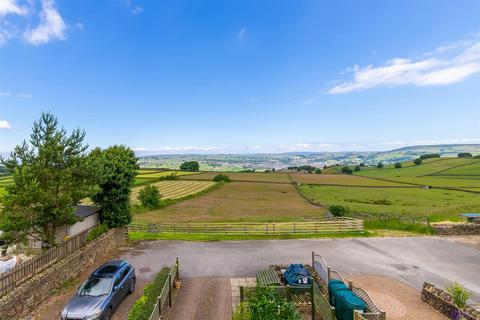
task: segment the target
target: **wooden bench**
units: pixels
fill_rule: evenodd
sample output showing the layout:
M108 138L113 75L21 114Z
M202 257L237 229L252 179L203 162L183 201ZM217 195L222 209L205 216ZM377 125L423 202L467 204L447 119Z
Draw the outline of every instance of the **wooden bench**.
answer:
M281 285L281 283L280 279L278 275L273 268L270 268L266 269L257 271L256 276L257 285L264 286L274 286Z

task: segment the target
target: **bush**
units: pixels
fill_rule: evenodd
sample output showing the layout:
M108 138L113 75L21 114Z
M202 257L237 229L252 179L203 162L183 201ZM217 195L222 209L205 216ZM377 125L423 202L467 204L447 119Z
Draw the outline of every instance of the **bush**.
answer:
M321 169L317 168L314 172L316 173L314 174L321 174L322 173Z
M130 311L128 315L128 320L149 320L150 316L153 311L154 307L158 297L161 293L162 288L167 280L170 269L168 268L163 268L156 276L153 282L144 287L144 294L137 300Z
M480 154L473 157L476 159L480 159Z
M257 287L254 291L249 292L247 296L247 303L248 313L247 311L248 318L243 313L243 320L257 320L261 319L264 320L299 320L303 319L293 303L289 301L279 294L279 292L274 288Z
M178 178L177 174L175 173L177 172L170 174L160 178L159 180L177 180Z
M474 156L470 153L466 152L462 153L458 153L458 158L471 158Z
M213 179L213 181L218 182L230 182L231 180L227 175L223 174L220 174L216 175Z
M470 298L471 294L465 287L460 284L456 282L453 282L446 286L445 289L451 296L456 306L461 309L465 307L469 298Z
M344 167L342 167L341 171L343 172L341 173L347 174L351 174L353 173L352 169L346 166Z
M139 193L139 197L138 197L143 207L150 209L154 209L159 207L161 198L160 195L159 190L156 186L150 185L146 185Z
M398 162L396 163L395 164L395 168L398 168L396 169L401 168L402 168L402 164Z
M95 239L101 235L109 230L108 226L104 224L99 224L92 228L88 234L87 238L87 242L89 242Z
M377 165L377 169L378 168L380 169L384 167L384 164L381 162L380 161Z
M329 208L331 214L336 217L342 217L346 216L351 213L351 211L348 207L340 205L330 205Z
M357 172L361 171L361 168L358 164L356 167L355 165L354 171Z
M413 161L415 165L419 165L422 164L422 159L418 158L419 159L416 159Z
M440 154L423 154L425 155L421 155L420 158L421 159L423 160L431 158L440 158Z
M360 163L360 167L365 167L366 166L365 163Z

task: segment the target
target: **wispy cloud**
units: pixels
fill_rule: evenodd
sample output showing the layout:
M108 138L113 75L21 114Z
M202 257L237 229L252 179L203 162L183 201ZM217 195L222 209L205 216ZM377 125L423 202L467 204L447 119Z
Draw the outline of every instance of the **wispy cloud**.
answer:
M0 92L0 96L10 96L11 94L11 93L7 91L2 91L4 92Z
M237 38L242 40L247 38L247 29L248 28L244 27L237 33Z
M125 5L125 6L129 8L131 13L134 15L138 15L142 13L143 13L144 9L142 6L134 4L135 3L131 0L122 0L122 1Z
M55 2L52 0L42 0L42 9L40 12L40 23L35 29L26 31L24 34L24 39L33 45L39 45L47 43L54 40L63 40L66 38L67 26L55 6Z
M19 93L18 92L17 97L22 98L28 99L32 98L32 94L30 93Z
M12 128L10 124L7 120L0 120L0 129L10 129Z
M356 65L346 70L353 73L353 79L334 86L327 91L330 94L342 94L347 93L380 87L394 87L404 85L424 86L445 85L452 84L460 82L473 75L480 72L480 40L478 35L471 39L459 41L438 47L434 51L425 53L421 57L416 59L400 58L394 58L381 65L377 66L370 65L365 67L360 67ZM448 56L444 53L450 53Z
M253 97L250 97L249 100L251 102L257 102L257 98Z
M137 5L137 6L134 7L131 11L132 14L137 15L143 13L144 10L142 6Z
M27 14L28 13L28 9L26 7L18 5L16 0L1 0L0 3L0 16L4 16L9 14L12 15L19 15L23 16Z
M13 97L24 98L28 99L32 98L32 94L30 93L25 92L19 93L13 93L9 91L0 91L0 97L8 97L12 96Z

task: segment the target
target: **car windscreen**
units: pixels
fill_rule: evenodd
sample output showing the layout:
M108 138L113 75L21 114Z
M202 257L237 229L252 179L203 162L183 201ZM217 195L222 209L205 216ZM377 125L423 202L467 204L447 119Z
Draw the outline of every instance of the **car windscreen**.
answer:
M99 296L108 294L110 291L113 279L105 277L106 278L91 277L85 282L79 290L77 295L82 296Z

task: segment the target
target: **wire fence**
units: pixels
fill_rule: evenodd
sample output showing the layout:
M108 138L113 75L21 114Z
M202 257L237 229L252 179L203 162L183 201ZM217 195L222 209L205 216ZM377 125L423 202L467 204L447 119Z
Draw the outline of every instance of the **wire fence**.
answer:
M289 235L349 233L360 233L364 232L364 228L363 221L358 219L345 217L318 220L314 222L292 222L270 223L172 223L150 224L130 224L128 227L129 231L136 232L158 233L171 235L182 234L222 235Z
M174 297L173 293L173 289L175 286L176 281L180 280L179 262L177 257L175 264L171 268L168 275L167 280L164 285L161 292L160 296L158 298L151 315L150 314L149 320L158 320L163 319L168 309L172 307L172 301Z

